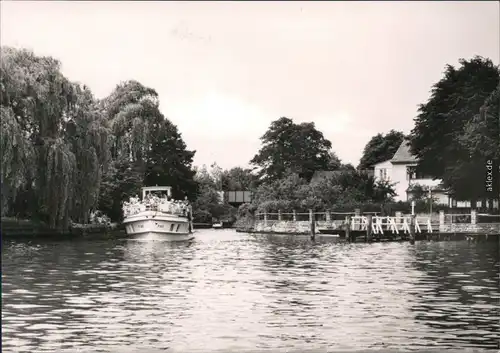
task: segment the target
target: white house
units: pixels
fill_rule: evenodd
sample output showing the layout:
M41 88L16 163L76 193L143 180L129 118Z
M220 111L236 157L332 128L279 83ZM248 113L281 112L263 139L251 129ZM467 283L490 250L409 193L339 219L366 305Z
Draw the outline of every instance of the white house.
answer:
M396 192L395 201L407 201L411 199L411 186L417 184L426 187L430 187L432 196L437 203L441 204L450 205L451 201L445 190L441 187L441 180L434 180L430 177L417 173L415 169L417 165L417 159L410 152L410 148L406 139L399 147L392 159L378 163L374 165L374 176L379 180L387 180L395 184L395 190Z

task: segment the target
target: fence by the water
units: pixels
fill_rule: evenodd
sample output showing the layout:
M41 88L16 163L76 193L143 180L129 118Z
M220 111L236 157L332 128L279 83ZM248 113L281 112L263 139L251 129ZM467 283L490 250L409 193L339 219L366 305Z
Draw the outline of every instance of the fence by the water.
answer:
M500 234L500 215L483 214L471 209L471 213L456 214L445 214L444 210L436 214L419 214L413 215L396 212L396 216L382 216L377 212L366 212L362 214L359 210L355 212L314 212L310 209L308 213L294 211L290 212L256 213L256 222L254 229L258 231L284 233L309 233L313 236L317 233L337 233L343 235L347 238L366 233L366 237L380 237L384 235L401 235L410 239L414 239L416 234L463 234Z

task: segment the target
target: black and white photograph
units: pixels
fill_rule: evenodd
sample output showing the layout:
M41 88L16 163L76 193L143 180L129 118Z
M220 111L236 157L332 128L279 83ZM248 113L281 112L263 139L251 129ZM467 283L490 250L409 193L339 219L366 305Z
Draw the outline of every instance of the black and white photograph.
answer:
M5 0L0 2L1 311L1 351L8 353L225 353L500 352L500 1L39 1Z

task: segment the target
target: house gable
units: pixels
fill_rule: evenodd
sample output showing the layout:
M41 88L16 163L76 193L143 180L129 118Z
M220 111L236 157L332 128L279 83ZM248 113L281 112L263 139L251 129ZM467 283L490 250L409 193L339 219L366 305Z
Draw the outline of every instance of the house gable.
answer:
M411 154L410 149L409 142L406 138L403 141L396 152L391 160L391 163L396 164L416 164L418 160L415 156Z
M374 164L373 167L374 169L387 168L391 168L392 166L392 159L390 159Z

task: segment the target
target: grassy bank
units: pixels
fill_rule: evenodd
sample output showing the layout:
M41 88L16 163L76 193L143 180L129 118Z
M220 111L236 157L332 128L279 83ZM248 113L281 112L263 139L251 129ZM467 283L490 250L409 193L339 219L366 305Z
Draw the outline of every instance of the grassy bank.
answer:
M78 224L72 225L68 230L52 229L42 222L34 220L29 220L3 217L1 220L1 230L2 238L59 238L76 238L103 237L107 238L112 237L118 237L125 234L122 226L117 224L104 225L86 224Z

